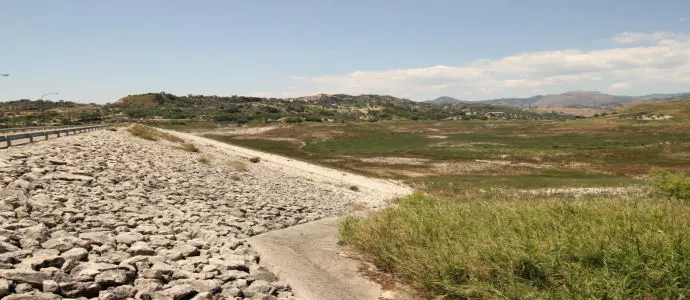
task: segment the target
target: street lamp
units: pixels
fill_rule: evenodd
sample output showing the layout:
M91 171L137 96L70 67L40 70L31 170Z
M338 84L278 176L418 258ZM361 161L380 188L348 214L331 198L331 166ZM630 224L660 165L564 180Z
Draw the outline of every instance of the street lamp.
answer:
M45 123L44 106L44 102L43 98L48 95L56 95L60 93L54 92L50 92L52 93L47 93L41 96L40 99L40 105L42 120L43 126L43 130L45 133Z

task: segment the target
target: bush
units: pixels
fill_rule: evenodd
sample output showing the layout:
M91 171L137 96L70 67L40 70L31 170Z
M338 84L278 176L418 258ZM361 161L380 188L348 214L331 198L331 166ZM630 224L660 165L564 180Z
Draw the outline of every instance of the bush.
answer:
M690 201L690 176L680 171L674 172L669 170L659 169L652 169L652 178L651 185L656 192L664 196L675 199Z
M635 199L607 198L565 201L543 200L521 201L493 201L455 202L440 200L418 192L400 201L398 206L373 213L364 218L348 217L340 223L341 242L363 252L385 271L393 273L445 299L681 299L690 293L690 217L690 205L681 202L642 198Z
M210 160L209 159L205 157L202 157L198 159L199 162L206 165L210 164Z
M248 160L253 163L257 163L260 162L261 158L260 160L260 157L253 157Z
M352 185L354 186L350 186L349 189L356 192L360 190L358 186Z

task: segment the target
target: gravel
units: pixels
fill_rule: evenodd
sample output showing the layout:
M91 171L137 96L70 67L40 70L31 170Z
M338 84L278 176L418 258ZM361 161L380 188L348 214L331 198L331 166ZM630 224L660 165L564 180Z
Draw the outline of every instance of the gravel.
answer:
M302 172L296 174L263 162L246 164L246 170L237 170L236 160L247 160L213 146L200 145L198 154L175 149L173 144L163 141L154 142L136 138L121 129L117 131L97 131L0 151L0 298L11 299L244 299L295 299L288 284L259 265L259 257L245 239L250 236L330 216L346 214L355 203L367 203L368 191L354 192L346 186L315 180ZM371 193L378 200L395 195ZM210 164L199 163L201 157L209 158Z

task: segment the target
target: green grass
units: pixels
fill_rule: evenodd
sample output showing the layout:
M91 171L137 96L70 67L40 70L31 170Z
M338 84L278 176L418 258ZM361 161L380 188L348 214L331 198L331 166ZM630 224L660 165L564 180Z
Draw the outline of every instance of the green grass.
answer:
M521 201L477 201L462 203L441 200L417 193L400 201L399 206L381 211L363 219L351 217L344 220L341 225L342 241L366 254L382 268L416 284L435 295L444 296L448 299L476 298L539 299L638 299L642 298L679 299L690 294L690 205L670 200L609 198L562 201L543 200Z

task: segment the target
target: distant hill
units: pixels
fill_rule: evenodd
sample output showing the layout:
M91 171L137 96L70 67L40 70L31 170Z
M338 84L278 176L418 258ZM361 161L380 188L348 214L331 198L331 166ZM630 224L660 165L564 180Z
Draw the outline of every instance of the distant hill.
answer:
M657 94L641 96L628 96L610 95L595 91L571 91L560 94L540 95L527 98L503 98L478 101L469 103L481 103L493 105L498 105L522 108L605 108L613 109L624 106L627 103L638 100L651 101L667 101L677 99L688 98L690 93L664 94ZM455 99L450 97L446 98Z
M429 100L425 101L426 103L437 104L450 104L465 103L466 101L461 100L454 98L446 96L442 96L432 100Z
M495 119L569 119L575 116L559 113L547 113L528 111L517 108L480 103L463 102L449 97L438 99L444 105L439 105L435 103L419 102L387 95L373 95L321 94L287 99L235 96L212 96L196 95L178 96L166 93L150 93L138 95L129 95L105 107L114 114L135 119L185 119L206 120L218 123L273 122L299 123L303 121L326 122L404 120L441 120L445 119L462 120L480 119L484 120Z

